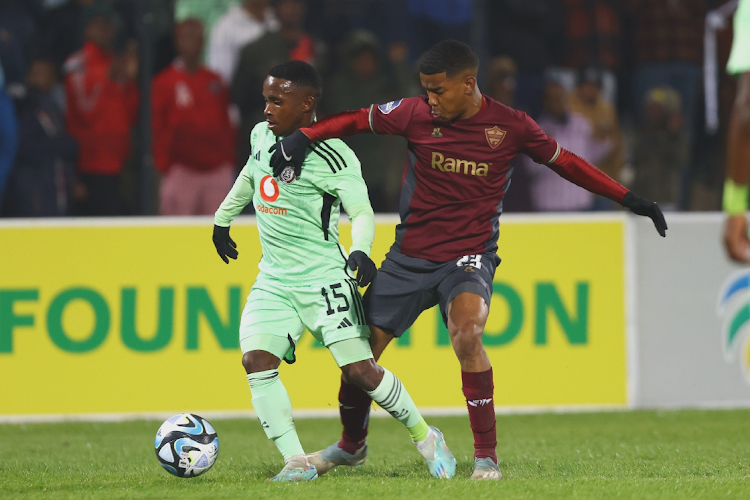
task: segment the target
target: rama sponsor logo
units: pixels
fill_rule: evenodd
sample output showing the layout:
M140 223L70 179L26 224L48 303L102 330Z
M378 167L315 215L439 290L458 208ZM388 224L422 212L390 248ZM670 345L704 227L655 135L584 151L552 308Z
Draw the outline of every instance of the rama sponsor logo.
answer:
M720 290L717 305L717 314L722 321L721 331L722 335L722 345L725 361L730 364L734 363L739 359L740 368L747 383L750 384L750 271L744 270L733 274L726 280Z
M446 157L442 154L438 152L433 152L431 164L432 168L444 172L452 172L481 177L487 177L489 167L489 163L479 163L468 160Z

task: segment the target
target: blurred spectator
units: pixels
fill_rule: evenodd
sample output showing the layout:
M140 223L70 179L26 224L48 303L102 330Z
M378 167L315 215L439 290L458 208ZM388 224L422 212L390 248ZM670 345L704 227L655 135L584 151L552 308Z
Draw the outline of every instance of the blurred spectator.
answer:
M583 116L570 110L567 92L563 86L556 82L547 82L544 92L543 112L537 122L545 133L557 140L560 147L568 150L595 164L611 151L613 145L608 141L597 141L594 137L593 128ZM538 211L579 211L592 209L594 204L594 195L580 187L567 181L546 166L535 163L524 156L524 164L532 178L531 191L534 208Z
M189 18L195 18L199 20L203 23L205 32L210 34L217 20L224 15L229 9L232 6L240 4L242 0L175 0L174 9L174 20L178 23Z
M571 68L579 68L590 62L594 61L611 70L617 70L620 65L621 41L621 33L619 3L612 0L564 0L565 14L565 53L563 64Z
M83 19L84 11L89 7L94 4L96 0L66 0L58 3L58 5L50 6L44 18L41 31L44 46L55 64L59 66L63 65L69 56L80 49L85 41Z
M5 91L4 78L4 74L0 65L0 207L2 207L8 176L11 170L16 155L18 139L18 129L12 100Z
M681 171L686 167L689 155L688 142L682 123L680 95L676 90L669 87L657 87L647 92L643 105L643 125L636 130L633 148L633 165L635 172L633 190L657 202L665 209L676 209L679 200Z
M407 64L407 50L404 44L392 44L388 51L388 64L385 68L380 56L378 40L370 32L359 30L352 33L341 49L343 56L342 66L325 85L322 103L323 110L328 114L367 107L372 104L383 103L399 98L413 95L412 77ZM358 135L344 139L361 161L363 176L368 186L372 206L375 211L395 210L405 151L405 142L400 137L384 136Z
M409 47L414 57L419 57L424 52L439 41L446 39L455 39L467 43L471 43L471 22L474 15L474 0L407 0L409 20L409 27L408 34L413 35L409 40Z
M563 48L564 19L562 5L558 0L495 0L486 3L487 15L486 23L490 53L495 56L505 55L513 59L517 65L517 89L515 97L515 107L536 117L541 110L542 93L544 86L544 72L547 67L560 61Z
M312 37L304 31L305 3L300 0L281 0L276 3L276 12L280 25L279 32L267 31L261 38L246 45L241 51L232 82L231 91L232 101L240 110L240 132L237 147L237 160L240 167L246 162L250 149L247 139L253 127L257 122L265 120L263 113L265 103L261 92L263 83L270 69L275 66L288 60L303 60L309 63L314 63L316 48Z
M83 215L118 215L122 210L119 188L119 177L130 151L130 133L137 114L138 102L138 91L134 83L138 68L137 47L131 42L121 54L113 54L113 44L115 37L114 10L107 1L97 1L85 10L83 15L86 41L81 51L72 55L65 63L65 85L67 105L67 124L69 133L79 142L79 153L77 165L78 177L82 184L82 199L77 211Z
M188 18L175 26L175 43L179 59L155 77L153 84L153 109L154 161L162 176L160 191L160 214L165 215L211 215L218 209L234 179L234 130L229 121L228 110L229 105L228 92L218 75L204 68L201 63L204 41L203 25L198 19Z
M9 179L8 203L10 215L16 217L48 217L69 215L70 199L73 187L73 175L75 157L78 149L76 142L66 132L63 112L53 97L53 90L58 82L57 69L50 59L36 59L31 62L27 82L27 95L19 103L17 112L19 125L19 145L14 168Z
M0 5L0 63L4 67L6 91L15 98L22 98L24 93L24 86L27 68L25 58L29 56L32 46L38 37L35 16L40 7L38 0L1 0Z
M658 86L667 85L677 90L681 96L683 117L688 134L692 131L699 91L701 71L705 17L707 12L707 0L628 0L627 5L632 17L635 59L636 65L634 76L634 97L633 102L637 110L642 109L643 98L648 90Z
M270 0L244 0L242 5L231 5L228 10L216 23L211 33L208 51L208 68L219 74L226 85L230 85L234 74L241 50L244 46L257 40L267 31L277 31L280 26L273 10L269 5Z
M615 179L619 179L624 160L623 153L623 139L619 127L617 112L614 106L603 98L601 94L602 84L602 69L596 66L585 66L579 72L577 78L577 85L575 91L570 97L570 104L571 110L584 116L589 122L593 129L593 138L600 141L607 140L613 145L612 151L597 163L597 167Z

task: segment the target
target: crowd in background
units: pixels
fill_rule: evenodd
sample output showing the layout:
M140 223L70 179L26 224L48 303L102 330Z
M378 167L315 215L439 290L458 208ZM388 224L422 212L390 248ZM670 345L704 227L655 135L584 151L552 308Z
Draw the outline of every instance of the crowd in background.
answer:
M143 196L156 197L155 212L165 215L213 214L249 155L248 135L254 124L263 119L262 83L270 67L293 58L313 63L325 80L318 117L421 93L416 67L421 53L440 39L453 38L470 43L481 59L479 87L485 94L530 114L560 145L594 163L612 177L668 210L715 210L720 208L720 188L723 177L722 136L705 135L702 105L703 29L706 13L726 0L0 0L0 216L137 215ZM616 209L616 205L568 183L547 168L520 156L515 160L512 184L504 204L505 211L576 211ZM396 211L406 147L403 138L363 135L345 139L359 157L375 211ZM151 157L159 187L151 194L142 188L142 159ZM732 80L721 79L721 102L731 102ZM731 28L719 38L720 58L727 59ZM145 125L151 128L150 149L136 131ZM154 77L144 90L143 71Z

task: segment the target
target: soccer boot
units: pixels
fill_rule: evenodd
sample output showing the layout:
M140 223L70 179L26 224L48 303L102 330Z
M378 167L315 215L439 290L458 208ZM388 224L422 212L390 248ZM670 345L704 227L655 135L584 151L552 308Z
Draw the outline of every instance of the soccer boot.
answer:
M435 427L429 426L430 431L426 439L415 444L421 455L425 458L431 475L435 477L449 479L455 475L456 467L456 460L447 446L443 435L441 431Z
M318 475L322 475L329 471L331 468L342 465L347 466L356 466L361 465L366 461L368 448L366 442L363 447L358 450L353 454L350 454L338 447L338 441L324 449L310 454L306 456L308 460L317 470Z
M277 475L272 478L269 478L268 481L277 482L295 482L308 481L318 478L316 467L308 462L303 455L297 455L290 458L286 463L284 467Z
M483 458L475 458L474 470L470 478L473 480L499 480L503 477L498 465L489 457Z

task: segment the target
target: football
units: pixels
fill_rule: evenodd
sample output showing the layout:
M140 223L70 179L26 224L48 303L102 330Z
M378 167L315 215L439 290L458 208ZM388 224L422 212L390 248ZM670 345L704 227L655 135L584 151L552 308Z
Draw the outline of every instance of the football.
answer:
M215 462L219 452L219 440L216 432L209 422L197 415L186 413L182 413L167 419L158 430L155 439L155 450L157 458L162 467L174 476L187 478L199 476L209 470Z

